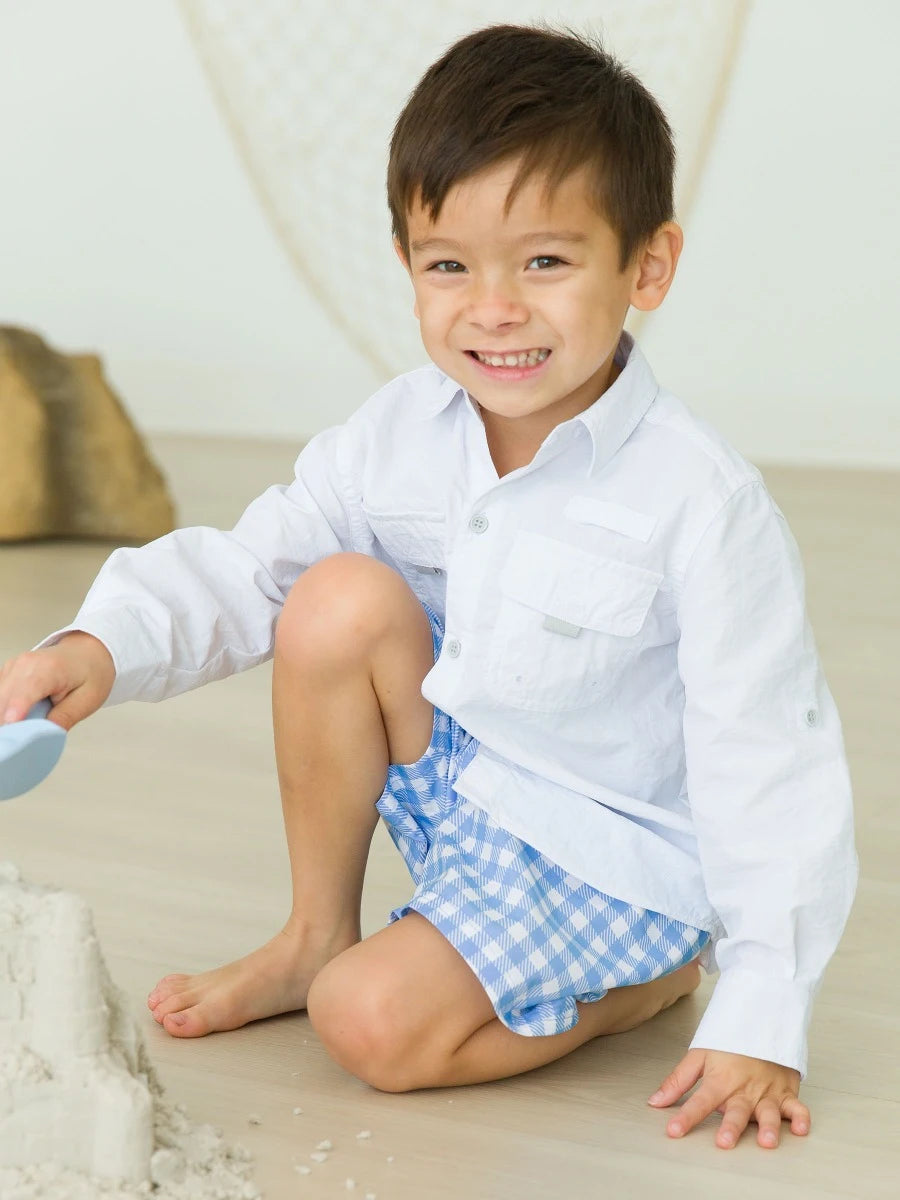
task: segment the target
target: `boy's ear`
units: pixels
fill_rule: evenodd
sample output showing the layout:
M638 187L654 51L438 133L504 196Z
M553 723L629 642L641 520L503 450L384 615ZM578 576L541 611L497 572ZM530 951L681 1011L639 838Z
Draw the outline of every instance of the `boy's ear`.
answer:
M408 273L410 272L410 267L408 259L398 238L393 238L393 244L394 250L401 263Z
M411 278L411 268L407 257L399 240L395 237L393 241L394 250L401 263ZM416 299L414 303L414 316L419 319L419 313L418 300Z
M671 221L663 224L651 237L638 255L634 267L633 283L630 302L633 307L645 311L656 309L662 302L671 286L684 241L683 231L676 222Z

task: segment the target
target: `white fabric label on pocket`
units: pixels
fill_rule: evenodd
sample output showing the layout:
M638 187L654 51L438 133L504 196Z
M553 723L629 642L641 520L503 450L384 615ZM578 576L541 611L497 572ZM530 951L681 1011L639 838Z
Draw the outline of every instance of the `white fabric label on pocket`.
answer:
M658 518L653 515L640 512L623 505L584 496L575 496L569 501L564 510L565 517L580 523L595 525L643 542L648 542L658 522Z
M568 622L549 614L544 617L543 626L544 629L564 635L568 637L576 637L582 632L582 626Z

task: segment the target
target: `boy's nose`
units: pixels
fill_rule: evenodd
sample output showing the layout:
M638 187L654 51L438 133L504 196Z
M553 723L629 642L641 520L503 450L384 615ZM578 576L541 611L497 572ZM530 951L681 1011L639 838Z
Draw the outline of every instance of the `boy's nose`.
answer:
M469 324L476 325L479 329L492 330L513 328L517 325L524 325L528 319L528 312L522 305L500 300L493 300L469 307Z
M492 290L472 299L468 307L467 317L471 324L485 330L497 330L507 327L514 327L525 323L528 319L528 310L513 294Z

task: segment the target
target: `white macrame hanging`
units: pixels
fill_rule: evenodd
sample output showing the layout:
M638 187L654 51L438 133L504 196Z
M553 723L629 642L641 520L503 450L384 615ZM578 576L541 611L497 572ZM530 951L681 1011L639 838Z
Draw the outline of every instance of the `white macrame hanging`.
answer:
M507 0L215 0L180 0L191 34L258 194L294 265L325 309L385 378L420 364L425 359L412 311L411 285L392 251L385 188L387 149L394 121L424 69L459 36L488 24L541 22L600 35L609 49L641 78L661 102L675 131L678 151L677 210L681 220L694 193L733 61L749 0L572 0L554 5Z

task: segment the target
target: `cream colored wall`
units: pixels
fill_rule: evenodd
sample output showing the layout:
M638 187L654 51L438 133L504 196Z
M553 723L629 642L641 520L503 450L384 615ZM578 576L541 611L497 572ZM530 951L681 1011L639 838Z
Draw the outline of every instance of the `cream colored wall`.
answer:
M646 324L643 341L661 379L724 431L748 456L771 461L900 465L900 407L895 396L900 364L897 213L900 209L900 112L894 59L900 39L900 7L888 0L860 0L852 7L837 0L753 0L731 88L703 180L687 223L687 242L675 284L663 308Z
M34 327L61 348L99 350L139 424L148 429L303 437L344 417L382 380L347 343L294 274L268 226L223 126L173 0L123 5L120 0L33 0L27 5L0 0L0 107L6 115L0 170L0 321ZM693 210L686 218L687 244L675 286L663 309L647 321L641 337L660 378L757 460L900 466L900 419L892 396L900 360L894 328L900 252L892 232L900 198L900 107L890 89L893 49L900 40L900 8L885 0L862 0L851 9L835 0L753 0L732 85ZM565 5L547 5L547 17L565 17Z
M5 148L0 154L0 322L31 326L65 349L98 348L135 418L144 429L304 437L346 416L381 380L334 329L296 277L268 225L211 97L175 1L31 0L26 5L0 0L0 112L19 112L17 121L5 120Z

